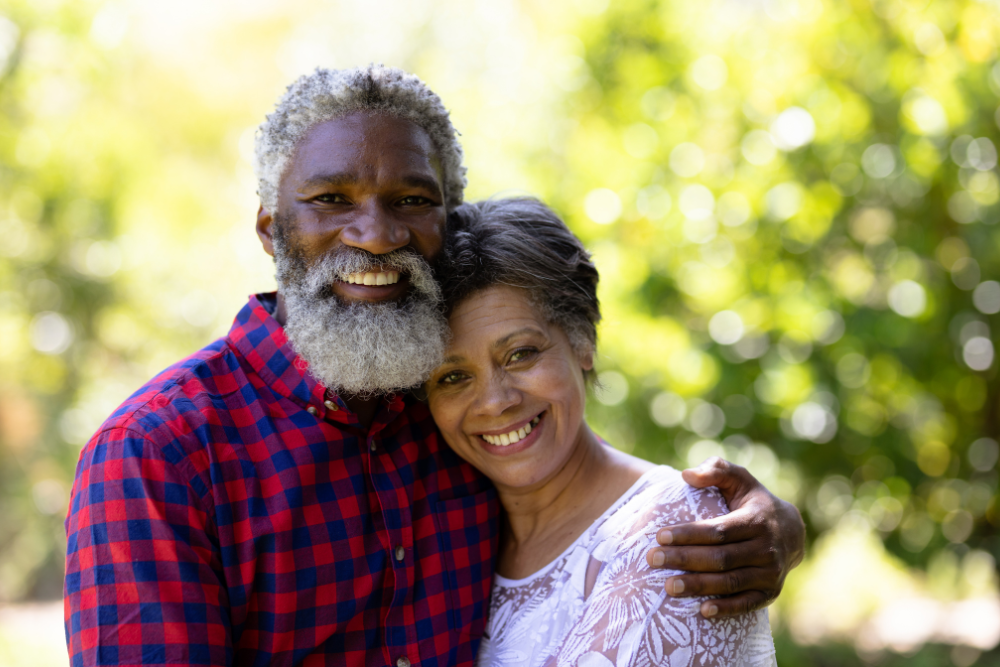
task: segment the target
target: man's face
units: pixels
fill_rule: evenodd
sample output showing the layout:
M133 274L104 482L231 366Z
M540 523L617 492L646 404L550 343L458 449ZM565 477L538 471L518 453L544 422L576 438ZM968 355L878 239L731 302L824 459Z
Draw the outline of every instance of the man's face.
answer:
M266 251L274 256L273 234L281 233L307 266L347 245L379 256L406 247L431 262L441 251L446 218L439 165L428 133L412 122L392 116L357 113L316 125L299 144L279 184L278 211L261 211L257 227ZM383 265L365 275L344 276L329 286L333 293L344 301L376 302L400 299L410 288L408 276ZM275 222L283 228L276 231Z
M340 393L368 397L420 385L440 360L449 331L440 309L441 295L429 263L442 248L445 219L440 175L427 133L411 122L392 117L357 114L318 125L302 141L280 183L278 212L260 211L257 228L266 250L275 257L281 312L276 314L296 352L309 364L310 372L328 387Z

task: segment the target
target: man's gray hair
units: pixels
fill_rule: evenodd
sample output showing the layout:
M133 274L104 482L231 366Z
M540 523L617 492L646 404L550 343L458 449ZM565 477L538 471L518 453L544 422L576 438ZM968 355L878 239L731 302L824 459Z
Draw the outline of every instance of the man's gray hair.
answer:
M277 213L278 186L282 175L298 144L312 128L321 123L358 112L368 112L391 115L411 121L427 132L441 165L445 208L450 211L461 204L466 181L462 150L447 111L439 97L416 76L399 69L372 64L368 66L349 69L318 69L313 73L301 77L290 85L272 113L258 129L256 136L254 169L258 180L258 191L263 207L273 214Z

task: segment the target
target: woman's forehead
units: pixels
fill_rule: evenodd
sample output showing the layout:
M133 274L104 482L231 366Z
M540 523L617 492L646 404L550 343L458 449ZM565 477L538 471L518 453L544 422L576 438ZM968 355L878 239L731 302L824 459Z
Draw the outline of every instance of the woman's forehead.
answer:
M503 330L514 330L523 328L527 324L532 324L543 329L547 328L545 319L532 302L528 293L520 288L505 286L494 286L475 292L456 306L453 310L450 319L453 335L453 344L459 340L470 336L497 335Z

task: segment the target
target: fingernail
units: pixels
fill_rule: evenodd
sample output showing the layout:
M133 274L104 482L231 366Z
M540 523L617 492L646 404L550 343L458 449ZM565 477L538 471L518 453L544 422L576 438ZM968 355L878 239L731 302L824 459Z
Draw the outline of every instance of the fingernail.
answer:
M705 611L704 615L706 618L710 618L718 614L718 608L714 605L710 605Z
M651 559L653 567L659 567L665 564L665 554L661 551L655 551L652 555Z
M658 536L658 540L661 545L671 545L673 540L672 536L672 532L669 530L662 530Z
M675 579L672 583L672 595L678 595L683 593L685 589L684 582L679 579Z

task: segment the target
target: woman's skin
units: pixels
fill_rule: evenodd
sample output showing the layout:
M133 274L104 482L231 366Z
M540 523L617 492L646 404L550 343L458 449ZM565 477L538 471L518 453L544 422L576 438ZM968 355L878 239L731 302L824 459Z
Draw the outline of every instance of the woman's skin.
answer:
M553 561L653 465L601 444L584 420L586 389L584 372L593 368L592 354L577 355L561 328L551 324L532 306L525 291L510 287L491 287L470 296L454 309L450 319L453 339L445 360L427 383L429 404L436 423L453 451L493 480L506 513L502 532L497 572L510 579L523 579ZM501 445L500 435L525 430L534 422L529 433L513 444Z

